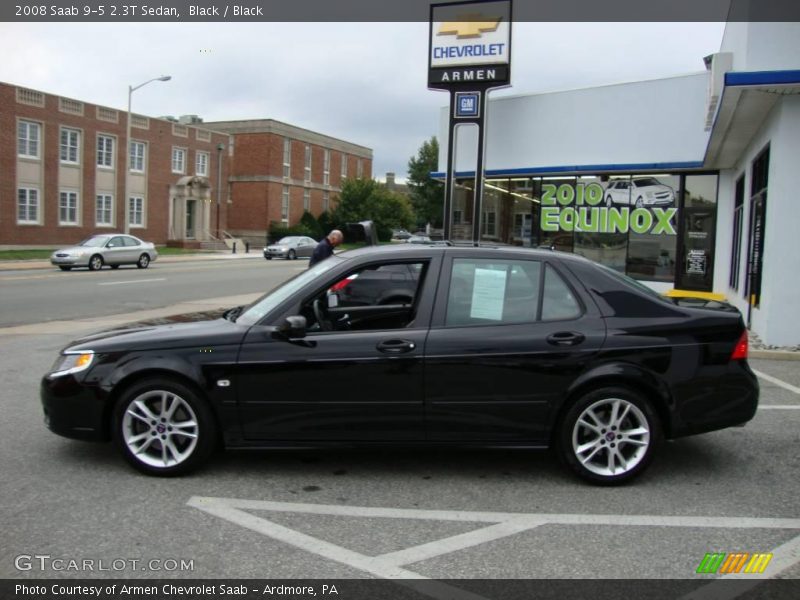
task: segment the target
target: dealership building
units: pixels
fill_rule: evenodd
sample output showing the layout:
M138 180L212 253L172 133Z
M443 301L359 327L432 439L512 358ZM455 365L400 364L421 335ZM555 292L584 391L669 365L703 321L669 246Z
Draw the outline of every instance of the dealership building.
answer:
M480 221L481 240L527 246L547 246L580 254L625 273L659 291L678 289L720 294L740 309L750 327L767 345L800 345L800 250L797 243L800 226L800 202L794 190L800 159L800 23L727 23L719 52L705 58L705 70L681 76L559 92L504 97L489 101L485 151L485 179ZM477 136L474 125L459 125L454 139L456 180L450 214L453 239L471 239L475 217L473 199ZM449 108L441 112L439 165L446 165Z

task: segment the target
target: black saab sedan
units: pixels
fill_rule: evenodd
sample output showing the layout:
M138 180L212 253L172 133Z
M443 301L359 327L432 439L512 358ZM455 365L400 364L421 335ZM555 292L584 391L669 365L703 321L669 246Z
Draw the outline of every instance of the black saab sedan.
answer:
M659 441L743 424L755 416L759 386L747 362L747 334L738 310L722 303L713 308L680 306L617 272L569 253L513 248L405 245L360 249L333 256L293 278L246 307L238 307L213 320L135 327L88 336L68 346L42 381L41 396L47 426L57 434L80 439L114 441L125 458L139 470L156 475L182 474L202 464L217 446L253 449L369 445L435 445L535 448L555 447L568 468L593 483L614 484L630 480L648 467ZM369 292L351 300L359 278L369 282ZM405 293L380 294L381 282Z

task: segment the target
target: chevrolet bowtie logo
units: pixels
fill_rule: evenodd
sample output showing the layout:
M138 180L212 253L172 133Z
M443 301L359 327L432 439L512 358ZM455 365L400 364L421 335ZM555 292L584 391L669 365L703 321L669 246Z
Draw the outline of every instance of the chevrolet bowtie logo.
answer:
M478 14L467 14L462 17L466 21L456 22L443 22L439 28L438 35L456 35L458 39L480 37L483 32L492 32L497 29L502 17L488 17ZM485 20L477 20L481 18Z

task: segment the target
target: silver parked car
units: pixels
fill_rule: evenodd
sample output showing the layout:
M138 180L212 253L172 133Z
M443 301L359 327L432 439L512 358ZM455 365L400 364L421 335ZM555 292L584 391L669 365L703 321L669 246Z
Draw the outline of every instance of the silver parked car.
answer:
M134 264L139 268L147 268L151 262L156 260L158 255L153 243L143 241L133 236L118 234L103 234L92 236L73 246L56 250L51 254L50 262L63 270L67 271L74 267L87 267L91 270L98 270L106 264L115 269L124 264Z
M275 258L295 259L299 257L309 257L312 255L317 243L314 239L306 236L288 236L283 238L276 243L268 246L263 249L264 258L268 260Z

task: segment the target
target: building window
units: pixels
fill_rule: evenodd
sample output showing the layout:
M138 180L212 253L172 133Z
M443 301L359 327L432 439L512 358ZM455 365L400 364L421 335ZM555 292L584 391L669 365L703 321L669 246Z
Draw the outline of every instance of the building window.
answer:
M341 179L343 180L347 178L347 155L344 153L342 153L341 158Z
M26 158L39 158L40 136L41 126L37 123L26 121L19 121L18 126L18 156Z
M129 198L128 208L129 226L132 227L144 227L144 198L142 197L134 196Z
M745 187L744 174L736 181L735 194L735 201L733 223L729 285L733 290L738 290L739 286L739 278L741 251L741 241L743 221L744 203Z
M360 157L357 161L357 177L362 179L363 175L363 161Z
M200 152L199 150L196 154L196 174L200 176L208 176L209 153L205 152Z
M78 205L77 192L71 191L61 191L59 195L59 225L78 225Z
M75 164L79 164L79 149L80 133L78 130L63 128L62 127L60 137L60 158L61 162Z
M39 212L38 189L32 188L18 188L18 209L17 222L20 224L39 224Z
M489 237L496 237L496 217L497 213L492 211L492 212L483 212L482 229L482 235Z
M98 194L96 197L96 226L113 226L113 197L108 194Z
M291 170L291 140L285 137L283 144L283 178L289 178Z
M172 173L183 174L185 173L185 166L186 150L181 148L172 148Z
M752 163L749 227L748 260L747 265L748 275L745 296L753 308L760 308L760 303L763 260L763 250L765 246L765 234L769 162L770 150L768 146ZM748 326L750 321L750 315L748 311Z
M455 225L461 225L463 221L463 210L455 209L457 210L453 210L453 220L452 224Z
M113 137L105 135L98 135L97 144L97 166L108 168L113 168L114 163L113 159L114 139Z
M130 154L129 167L131 171L144 173L145 167L145 144L141 142L130 142Z
M307 183L311 182L311 168L312 160L311 147L307 145L305 148L305 158L304 177L304 181Z
M323 185L330 185L330 150L326 149L324 151L324 158L323 181Z
M310 211L310 190L305 188L304 192L303 201L303 205L304 211Z
M290 191L288 186L283 186L282 198L281 211L281 220L284 224L289 222L289 213L290 195Z
M323 191L323 210L324 212L328 212L330 208L330 201L329 192L325 191L324 193Z

